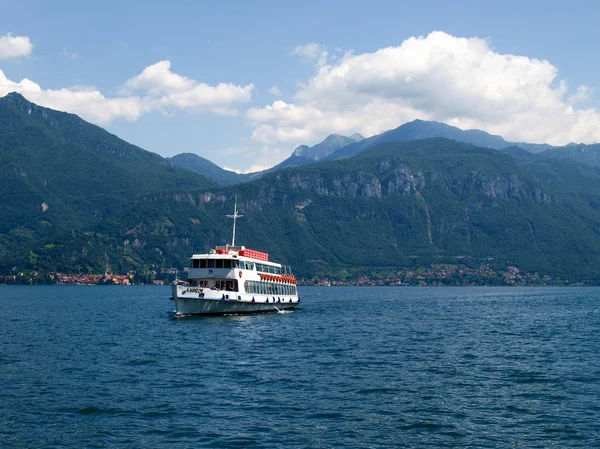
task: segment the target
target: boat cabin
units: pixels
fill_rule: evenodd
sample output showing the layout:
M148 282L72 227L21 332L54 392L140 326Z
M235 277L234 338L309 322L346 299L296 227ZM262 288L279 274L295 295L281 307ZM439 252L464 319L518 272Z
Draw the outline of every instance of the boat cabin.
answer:
M244 247L227 247L218 247L209 254L196 254L191 257L188 278L189 283L194 286L216 290L222 290L228 292L241 292L239 282L244 282L243 291L247 293L270 294L296 294L295 279L292 274L290 267L268 261L268 254L252 250L248 250Z

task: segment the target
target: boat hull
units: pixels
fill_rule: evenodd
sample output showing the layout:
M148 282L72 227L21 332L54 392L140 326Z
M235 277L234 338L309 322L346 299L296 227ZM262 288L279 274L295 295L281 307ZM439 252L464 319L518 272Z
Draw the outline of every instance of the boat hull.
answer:
M177 285L172 286L173 299L175 302L176 313L179 315L208 315L231 314L241 314L267 312L275 312L285 310L289 310L297 307L300 302L297 296L278 296L254 295L239 294L231 292L220 292L208 289Z
M211 315L234 314L263 313L294 309L299 303L259 303L245 302L234 300L189 299L183 298L177 298L175 301L177 314L182 315Z

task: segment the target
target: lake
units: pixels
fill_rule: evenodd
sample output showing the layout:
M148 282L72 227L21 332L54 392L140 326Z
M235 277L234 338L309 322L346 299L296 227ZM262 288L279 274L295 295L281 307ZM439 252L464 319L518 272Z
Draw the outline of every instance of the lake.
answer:
M51 286L0 286L0 447L244 447L267 448L294 447L475 447L588 448L600 446L600 288L300 287L302 309L293 312L242 316L173 318L169 287Z

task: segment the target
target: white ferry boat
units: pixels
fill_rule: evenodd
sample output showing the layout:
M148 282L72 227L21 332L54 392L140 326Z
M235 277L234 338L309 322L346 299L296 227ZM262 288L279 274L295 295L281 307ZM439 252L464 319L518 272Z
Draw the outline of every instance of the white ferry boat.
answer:
M233 215L227 216L234 219L232 245L218 246L207 254L194 254L191 258L187 282L175 281L172 285L172 298L175 302L177 316L215 314L230 314L281 311L297 307L300 302L297 290L297 282L289 267L269 261L268 253L252 250L242 246L235 246L236 219L242 216L238 214L236 201Z

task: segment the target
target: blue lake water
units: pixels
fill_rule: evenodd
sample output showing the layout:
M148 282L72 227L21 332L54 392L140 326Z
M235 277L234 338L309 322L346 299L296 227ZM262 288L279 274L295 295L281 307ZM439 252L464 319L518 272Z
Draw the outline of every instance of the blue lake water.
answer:
M0 286L0 446L7 447L299 447L496 447L583 448L600 447L600 288L300 288L304 308L291 313L173 319L169 287Z

